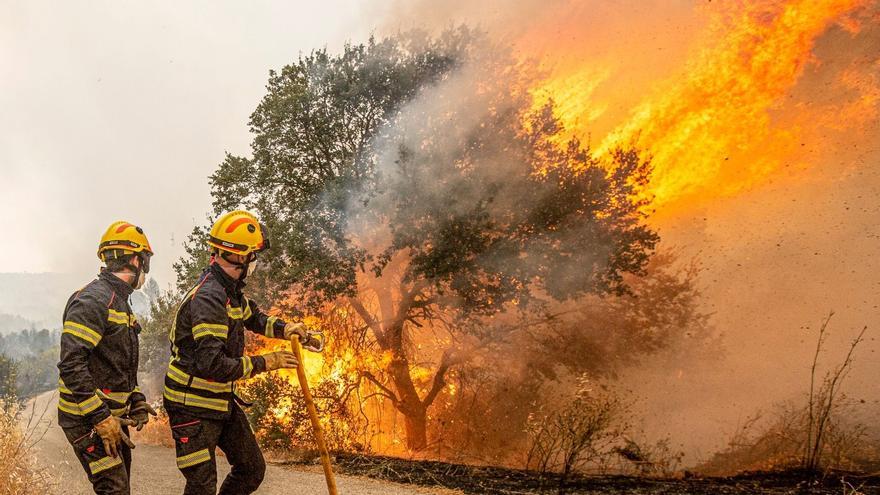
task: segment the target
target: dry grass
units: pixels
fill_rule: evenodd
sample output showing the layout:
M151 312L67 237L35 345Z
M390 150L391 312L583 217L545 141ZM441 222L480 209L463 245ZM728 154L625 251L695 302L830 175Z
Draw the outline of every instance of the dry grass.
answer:
M37 426L42 416L36 417L37 412L31 411L24 426L20 423L21 409L16 401L9 401L0 399L0 495L19 495L44 494L48 492L50 485L49 479L46 473L36 467L30 453L30 447L39 440L40 433Z

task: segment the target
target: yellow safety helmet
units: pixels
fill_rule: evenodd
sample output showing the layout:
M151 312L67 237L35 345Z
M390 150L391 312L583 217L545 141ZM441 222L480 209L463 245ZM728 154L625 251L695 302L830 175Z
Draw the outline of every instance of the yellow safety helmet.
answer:
M99 258L103 261L107 261L107 257L106 252L111 251L120 250L132 253L145 253L149 256L153 256L153 251L146 236L141 228L125 221L117 221L110 225L101 238L97 253Z
M211 246L220 250L235 254L247 256L252 253L258 253L269 248L268 232L255 216L249 212L241 210L237 210L222 215L212 226L207 242Z

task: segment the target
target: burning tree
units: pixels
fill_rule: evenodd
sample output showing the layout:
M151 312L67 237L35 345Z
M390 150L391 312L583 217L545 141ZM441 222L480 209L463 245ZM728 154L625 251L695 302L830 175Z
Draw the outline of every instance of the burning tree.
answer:
M471 358L473 351L544 315L546 301L566 300L589 294L626 293L625 274L641 274L659 237L643 223L646 200L640 193L648 178L649 164L632 151L618 150L602 163L578 140L560 141L561 126L553 115L552 103L536 107L528 89L533 73L472 31L462 28L431 38L417 32L346 48L337 56L319 50L270 76L266 95L250 118L253 157L228 156L211 179L216 212L242 206L255 209L269 225L274 246L260 280L278 307L290 312L319 313L331 304L356 314L380 358L362 364L359 373L404 416L408 448L419 451L427 446L428 409L446 388L448 373ZM518 325L497 324L494 318L503 313L525 315ZM191 259L182 263L183 272L198 265Z

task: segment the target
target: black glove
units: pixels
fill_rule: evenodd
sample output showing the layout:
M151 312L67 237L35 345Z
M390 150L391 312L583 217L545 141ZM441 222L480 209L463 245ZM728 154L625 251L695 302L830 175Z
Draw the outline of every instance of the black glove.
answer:
M136 430L139 431L149 422L149 415L157 416L156 411L145 401L140 401L133 404L129 412L129 416L135 423Z

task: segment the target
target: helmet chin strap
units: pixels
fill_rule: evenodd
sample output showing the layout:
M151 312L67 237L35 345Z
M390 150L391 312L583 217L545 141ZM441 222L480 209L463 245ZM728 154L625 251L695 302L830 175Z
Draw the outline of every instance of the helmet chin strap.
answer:
M247 256L245 262L239 262L231 260L230 257L233 253L229 253L221 250L220 253L220 257L229 264L234 266L240 269L240 273L238 279L240 281L244 281L248 274L248 268L250 264L255 258L250 255Z
M138 285L141 275L143 269L142 265L144 261L138 255L134 255L134 257L138 257L141 261L138 266L133 265L135 264L129 263L125 264L123 267L133 272L133 278L129 283L134 290L139 289Z

